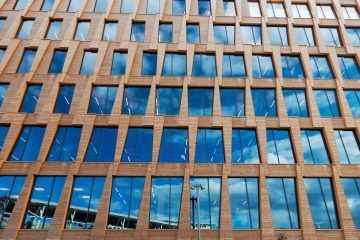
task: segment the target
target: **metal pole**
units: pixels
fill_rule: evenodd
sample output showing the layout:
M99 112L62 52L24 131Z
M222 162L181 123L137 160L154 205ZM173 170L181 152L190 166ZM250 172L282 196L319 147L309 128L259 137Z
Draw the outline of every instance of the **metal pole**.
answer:
M200 204L199 193L199 189L201 186L202 185L198 185L196 186L197 200L197 210L198 226L198 240L201 240L201 236L200 221Z

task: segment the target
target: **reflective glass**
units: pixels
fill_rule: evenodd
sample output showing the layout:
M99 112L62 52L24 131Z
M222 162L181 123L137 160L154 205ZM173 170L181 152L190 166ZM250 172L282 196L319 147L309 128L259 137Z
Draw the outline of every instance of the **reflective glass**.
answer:
M344 19L359 19L359 14L356 8L352 6L348 6L344 7L340 7L342 8L342 12L344 17Z
M338 106L337 99L337 95L335 91L333 90L314 90L314 93L316 101L320 114L321 117L340 117L339 107Z
M287 29L286 27L276 26L269 26L268 29L270 40L271 44L276 45L280 45L287 46L288 44Z
M134 9L134 4L137 3L133 0L122 0L121 3L121 13L132 13Z
M160 13L160 0L147 0L147 9L146 13L149 14L156 14Z
M311 15L308 6L305 4L292 4L292 12L293 18L311 18Z
M269 55L253 55L252 58L253 78L274 78L276 77L275 72L272 61L272 57Z
M330 28L326 27L328 28L320 28L321 33L325 42L327 46L331 46L338 47L342 46L341 39L340 41L339 33L337 28Z
M9 86L9 84L0 84L0 107L1 107L3 102Z
M6 51L6 48L0 48L0 63Z
M261 27L259 26L241 26L241 32L243 43L244 44L257 45L261 45L262 43Z
M23 19L20 27L17 33L17 36L15 37L22 39L27 39L30 34L32 28L34 23L34 20L32 19Z
M268 163L271 164L294 164L295 160L292 147L292 142L290 138L290 135L288 130L268 129L266 135L267 133L267 139Z
M175 15L182 15L186 13L186 4L185 0L172 0L172 14Z
M213 98L214 92L212 88L189 88L188 91L188 107L189 115L192 116L212 116L213 104Z
M235 26L231 25L215 25L213 26L214 32L215 43L220 44L234 44L235 40Z
M48 72L51 74L57 74L62 73L64 64L66 58L67 52L66 50L55 50L54 53L50 67Z
M341 70L342 77L345 79L360 79L360 71L359 66L355 58L353 57L338 57L338 60Z
M224 88L220 89L220 94L221 104L222 116L242 117L245 113L245 93L244 89L228 88Z
M56 104L54 109L54 113L61 113L65 114L69 113L75 87L74 85L64 85L60 86L59 92L57 97Z
M132 23L131 36L131 41L134 42L144 42L145 27L145 23L143 22L134 22Z
M162 72L162 76L186 76L187 74L187 63L186 56L185 54L167 53L165 55L163 67Z
M186 27L186 31L187 43L192 43L197 44L195 43L200 43L200 28L199 24L187 24Z
M59 37L59 33L61 29L62 24L62 20L52 20L49 25L46 36L46 39L55 40L57 40Z
M311 27L294 27L295 34L297 41L299 45L310 46L315 46L313 31Z
M160 150L158 160L158 162L185 163L189 162L188 161L188 130L186 129L168 128L164 128L162 134Z
M220 163L225 163L225 158L223 142L222 129L198 129L197 136L196 144L195 163L211 163L215 164Z
M286 18L286 15L284 7L282 3L273 3L269 2L271 3L267 3L267 13L268 17Z
M235 3L233 0L225 0L223 1L224 15L227 16L236 16Z
M251 91L254 108L255 112L255 116L270 117L276 117L277 115L276 98L274 89L252 89Z
M129 128L128 131L126 140L125 145L122 156L122 162L152 162L153 137L153 129L149 128Z
M27 4L28 0L17 0L15 6L14 5L14 10L21 10L25 9L25 8Z
M115 41L116 39L117 28L118 22L106 22L105 25L104 29L103 34L102 40L107 41Z
M348 35L350 38L350 40L353 46L360 46L360 28L346 28L346 31Z
M250 17L260 17L262 16L261 13L260 9L259 4L258 2L248 2Z
M153 53L145 52L143 53L142 64L142 76L151 76L156 75L157 63L157 53Z
M360 229L360 213L359 215L360 209L360 178L343 178L341 179L344 190L348 205L350 209L355 226L358 229Z
M5 140L9 129L9 126L0 125L0 151L2 151Z
M246 76L246 72L245 68L244 59L242 55L236 55L224 54L223 57L223 62L222 66L223 66L222 72L222 76L225 77L244 77Z
M352 113L353 117L360 117L360 91L354 90L348 90L344 91L345 95Z
M66 11L71 12L76 12L81 10L81 7L82 9L85 3L85 0L70 0L69 7L68 5L68 10Z
M181 101L182 93L182 88L166 87L160 87L162 88L157 88L156 97L156 102L155 100L156 105L155 107L156 113L156 115L179 115Z
M237 164L256 164L260 163L259 153L258 148L258 144L257 140L256 131L251 129L233 129L232 132L232 163Z
M42 8L41 6L41 11L48 11L52 10L55 0L44 0L43 3Z
M31 113L33 113L35 110L36 106L38 102L39 97L42 87L42 85L29 85L27 88L25 95L23 99L21 107L20 112Z
M94 127L89 144L88 145L86 153L84 160L86 162L113 162L114 160L115 151L118 131L118 129L114 127Z
M210 0L198 0L198 11L199 15L208 16L211 14Z
M109 0L96 0L96 4L95 7L94 12L99 13L105 13L107 9L108 1Z
M3 27L6 21L6 18L0 18L0 33L3 29Z
M335 19L336 17L334 12L331 6L329 5L317 5L316 7L318 15L319 18L330 19Z
M165 42L170 43L172 42L173 28L172 24L170 23L160 23L159 26L159 37L158 41L161 42Z
M291 117L309 117L308 110L306 97L306 93L305 90L301 89L283 89L283 95L285 100L287 111L288 116Z
M328 153L327 148L324 141L323 135L321 130L301 130L302 146L304 160L305 164L328 164L330 163L330 159Z
M282 69L283 77L286 78L305 78L303 68L299 57L298 56L284 55L282 57L281 55Z
M127 52L124 52L114 51L112 64L111 75L121 75L125 74L126 68L126 66Z
M90 21L78 21L77 27L76 30L74 37L75 41L76 40L86 41L88 36L88 32L90 24Z
M88 74L86 75L93 74L94 72L94 70L96 62L97 55L97 51L88 51L88 50L84 52L84 54L83 59L81 67L80 74Z
M193 77L213 77L217 76L217 71L216 66L215 55L213 54L197 54L195 53L193 65L192 74Z
M125 87L124 89L124 93L122 110L122 114L137 115L145 115L148 100L150 91L150 87Z
M117 86L93 86L89 104L88 113L93 114L100 114L102 115L107 114L111 114L116 95L118 88Z
M359 141L354 131L348 130L335 130L334 132L336 140L337 148L338 152L339 160L341 164L360 164L360 152Z

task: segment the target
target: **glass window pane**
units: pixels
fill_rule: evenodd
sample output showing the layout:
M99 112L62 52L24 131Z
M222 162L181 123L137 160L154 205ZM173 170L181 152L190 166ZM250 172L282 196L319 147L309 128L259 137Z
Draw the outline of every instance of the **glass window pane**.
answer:
M103 34L102 40L107 41L115 41L116 39L117 27L118 23L116 22L106 22L105 25L104 29Z
M54 113L61 113L65 114L69 113L75 87L76 86L70 85L61 85L59 91L57 98L56 104L54 109Z
M114 51L113 58L111 73L111 75L121 75L125 74L126 68L126 66L127 52L122 52Z
M222 88L224 89L220 89L221 107L222 111L222 115L225 116L240 117L244 116L245 110L245 93L244 89Z
M156 115L179 115L181 99L182 95L182 88L176 88L172 87L168 88L167 87L163 87L161 88L157 88L156 99Z
M297 41L299 45L310 46L315 46L315 43L312 28L310 27L294 27L295 34Z
M291 117L308 117L308 110L306 96L305 90L299 89L284 89L283 91L283 95L285 100L287 111L288 116Z
M198 11L199 15L208 16L211 14L210 0L198 0Z
M165 55L163 67L162 72L162 76L183 76L187 75L187 63L186 56L185 54L167 53Z
M118 88L118 87L111 86L113 87L105 86L93 86L89 104L88 113L93 114L100 114L102 115L107 114L111 114L116 95Z
M224 15L227 16L236 16L235 2L232 0L225 0L227 1L223 1Z
M160 149L159 155L158 162L162 162L183 163L188 163L188 129L164 128L162 134L161 144Z
M260 163L257 140L256 131L251 129L233 129L232 132L232 163L241 164L255 164Z
M54 53L50 67L48 72L51 74L57 74L62 73L63 69L63 66L67 55L67 51L65 50L55 50Z
M29 72L32 66L33 61L35 57L37 50L33 49L25 49L19 66L17 72L20 73L25 73Z
M28 0L17 0L15 6L14 5L14 10L21 10L25 9L25 8L27 4Z
M276 117L277 115L276 101L275 90L273 89L252 89L251 91L254 108L255 112L255 116L270 117Z
M345 79L360 79L360 71L359 66L355 58L351 57L338 57L338 60L341 70L342 77Z
M214 30L215 43L220 44L234 44L235 36L235 27L231 25L215 25L213 26Z
M122 162L152 162L153 137L153 129L147 128L129 128L128 131L125 145L122 156Z
M148 100L150 91L150 87L125 87L124 92L123 104L122 109L122 114L137 115L145 115Z
M27 88L25 95L23 99L21 107L20 112L31 113L33 113L35 110L39 97L42 87L42 85L29 85Z
M62 20L52 20L49 25L46 36L46 39L54 40L58 40L59 36L59 33L61 29L62 24Z
M316 101L320 114L321 117L340 117L340 114L338 106L336 92L333 90L314 90L314 93Z
M149 53L145 52L143 53L142 66L142 76L151 76L156 75L157 63L157 53Z
M175 15L182 15L186 13L186 4L185 0L172 0L172 14Z
M87 148L86 154L84 160L86 162L113 162L114 160L115 151L117 139L118 129L113 127L94 127L90 141Z
M253 55L252 58L253 78L274 78L276 77L272 61L272 57L268 55Z
M295 160L292 147L292 142L290 138L290 135L288 130L280 130L271 129L267 130L267 135L268 157L268 163L273 164L294 164Z
M350 209L355 226L358 229L360 229L360 215L358 214L360 211L360 178L343 178L341 179L348 205Z
M213 95L214 93L212 88L189 88L188 91L188 107L189 115L192 116L212 116L213 106Z
M134 22L132 23L131 36L131 41L134 42L144 42L145 27L145 23L143 22Z
M0 84L0 107L1 107L6 95L9 85L10 84Z
M199 24L187 24L186 27L186 31L187 41L188 43L192 43L197 44L195 43L200 43L200 28Z
M344 91L346 97L350 108L352 113L353 117L360 117L360 91L352 90L346 90L348 91Z
M286 78L305 78L303 68L299 57L298 56L294 56L286 55L285 56L281 56L282 68L283 77Z
M224 163L225 159L223 142L222 129L198 129L196 145L195 162L198 163Z
M74 37L75 41L76 40L86 41L88 36L88 32L90 24L90 21L79 21L77 25L76 31Z
M0 32L2 32L3 27L6 21L6 18L0 18Z
M193 65L192 76L195 77L213 77L217 76L217 71L216 66L215 55L213 54L197 54L195 53Z
M260 17L262 16L261 13L260 9L259 4L258 2L248 2L250 17Z
M9 126L6 126L0 125L0 151L2 151L5 140L9 129Z
M147 0L147 9L146 13L149 14L156 14L160 13L160 0Z
M241 26L241 32L242 36L243 44L257 45L261 45L262 41L261 32L261 27L259 26Z
M51 11L53 7L55 0L44 0L43 3L42 8L41 6L41 11Z
M270 26L267 28L268 30L271 44L276 45L284 45L284 46L288 45L287 32L287 31L286 27L272 26L270 28Z
M159 26L159 42L164 42L171 43L173 36L172 38L173 27L171 23L160 23Z
M245 68L244 59L242 55L234 55L224 54L223 57L223 74L222 72L223 77L235 77L239 78L244 77L246 76L246 72Z
M134 7L135 1L131 0L122 0L121 3L121 13L132 13L134 9Z
M341 164L360 164L360 152L359 141L354 131L348 130L349 131L343 130L335 130L334 132L339 156L339 160Z
M346 28L346 31L350 38L351 42L353 46L360 46L360 28Z
M337 28L320 28L320 30L322 34L324 40L327 46L332 46L336 47L342 46L341 39L340 41L339 33Z
M96 0L96 3L94 12L99 13L105 13L107 9L108 1L109 0Z
M330 163L330 159L328 155L328 153L324 140L322 133L320 130L301 130L302 145L304 160L305 164L328 164Z
M85 0L70 0L68 8L68 12L75 12L80 11L83 7L85 3Z
M85 51L84 54L82 63L81 67L80 74L87 74L87 75L95 73L94 72L94 70L96 62L97 55L97 51Z

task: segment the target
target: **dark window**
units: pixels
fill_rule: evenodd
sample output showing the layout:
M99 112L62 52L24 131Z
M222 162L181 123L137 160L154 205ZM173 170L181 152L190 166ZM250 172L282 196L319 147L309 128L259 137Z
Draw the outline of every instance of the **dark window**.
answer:
M220 129L198 129L196 145L195 162L198 163L224 163L225 161L223 141L222 130Z
M146 13L149 14L156 14L160 13L160 1L162 0L147 0L147 9Z
M338 150L339 160L341 164L360 164L360 152L359 141L354 131L350 130L335 130L334 132L336 140L337 148Z
M340 117L339 107L338 106L337 99L337 95L335 91L333 90L314 90L314 93L316 101L320 114L321 117Z
M134 9L134 7L135 1L131 0L122 0L121 3L121 13L132 13Z
M27 4L28 0L17 0L15 6L14 5L14 10L21 10L25 9L25 8Z
M347 90L345 91L344 92L346 97L350 108L352 113L353 117L360 117L360 91L354 90Z
M282 57L281 55L282 69L283 77L286 78L305 78L303 68L299 57L297 56L283 55Z
M284 89L283 92L287 110L287 113L289 117L308 117L308 110L307 105L306 94L305 90L301 89Z
M16 37L22 39L27 39L30 34L32 28L34 23L34 20L32 19L23 19L22 21Z
M35 57L37 50L35 49L25 49L20 63L17 72L20 73L25 73L29 72L32 66L33 61Z
M87 75L92 74L94 73L95 65L96 65L97 51L92 51L86 50L84 53L83 59L81 67L80 74L85 74Z
M81 10L86 2L84 1L86 0L70 0L68 7L68 12L76 12Z
M253 89L251 90L253 103L255 112L255 116L270 117L276 117L277 115L276 99L275 90L273 89Z
M144 42L145 27L145 23L143 22L134 22L132 23L131 36L131 41L134 42Z
M214 92L212 88L189 88L188 91L188 107L189 115L192 116L210 116L212 115L213 107L213 98Z
M236 55L224 54L223 57L223 62L222 67L223 65L222 73L223 77L232 77L241 78L246 76L246 72L245 68L244 59L242 55Z
M329 46L340 47L342 44L339 35L338 29L336 28L331 28L325 27L327 28L320 28L320 30L322 34L324 40L327 46Z
M59 91L57 98L56 103L54 110L54 113L61 113L65 114L69 113L75 87L76 86L70 85L61 85Z
M359 66L355 58L353 57L338 57L338 60L341 70L342 77L345 79L360 79L360 71Z
M260 163L259 155L257 138L256 135L256 131L251 129L233 129L232 132L232 163L237 164L255 164Z
M42 87L42 85L29 85L27 88L25 95L23 99L21 107L20 112L31 113L33 113L35 110L36 106L38 102L39 97Z
M107 9L108 1L109 0L96 0L96 3L94 11L96 13L105 13Z
M0 125L0 151L2 151L5 140L9 129L9 126L6 126Z
M228 88L221 88L220 91L221 105L222 115L225 116L240 117L244 116L245 112L245 93L244 89Z
M122 162L152 162L153 137L153 129L147 128L129 128L128 131L125 145L122 156Z
M88 113L93 114L100 114L102 115L107 114L111 114L116 95L118 87L112 86L111 87L107 86L93 86L88 111Z
M150 91L150 87L125 87L124 92L122 111L122 114L137 115L145 115L148 100Z
M188 43L192 43L197 44L195 43L200 43L200 28L199 24L195 23L196 24L192 23L193 24L187 24L186 27L186 31L187 41Z
M315 46L313 31L311 27L294 27L295 34L297 41L299 45L310 46Z
M215 43L220 44L234 44L235 40L235 26L231 25L214 25L214 27Z
M124 52L114 51L113 58L111 73L111 75L121 75L125 74L126 68L126 66L127 52Z
M171 43L173 38L173 27L172 23L160 23L159 26L159 37L158 41L161 42Z
M260 26L241 26L241 32L242 36L243 44L257 45L261 45L262 41L261 28Z
M198 11L199 15L208 16L211 14L210 0L198 0Z
M350 38L351 42L353 46L360 46L360 28L346 28L346 31Z
M142 65L142 76L151 76L156 75L157 63L157 53L144 52L143 54Z
M275 78L276 76L272 61L272 57L269 55L253 55L252 58L252 64L253 74L252 74L254 78Z
M59 33L61 29L62 24L62 20L51 20L48 27L46 35L46 39L55 40L57 40L59 37Z
M118 129L113 127L94 127L90 141L87 148L86 154L84 160L86 162L113 162L114 160L115 151L117 138Z
M90 21L78 21L76 31L74 37L75 40L79 40L83 41L87 40L89 27L90 25Z
M55 50L54 53L51 64L49 69L49 73L52 74L57 74L62 73L64 64L66 58L67 52L67 50Z
M270 26L266 28L268 28L268 31L269 35L271 44L276 45L280 45L287 46L288 44L287 29L284 25L284 27L280 26Z
M159 115L179 115L181 101L182 93L182 88L166 87L160 87L162 88L157 88L156 99L156 114Z
M5 98L5 96L7 92L9 85L10 84L5 84L1 83L0 86L0 107L1 107L3 102Z
M294 164L295 160L292 147L292 142L290 138L290 135L288 130L281 130L269 129L266 134L267 134L268 159L268 163L271 164Z
M186 12L186 1L184 0L172 0L172 14L175 15L184 15Z
M186 55L184 54L170 53L166 53L165 56L162 72L162 76L186 76L187 74L187 62Z
M118 22L106 22L104 28L102 40L107 41L115 41L116 39L117 28Z
M360 213L359 215L360 209L360 178L343 178L341 179L344 190L348 205L350 209L354 223L357 229L360 229Z
M328 155L328 153L324 140L323 135L321 130L301 130L302 146L303 153L304 159L305 164L328 164L330 163L330 159Z
M195 77L213 77L217 76L216 63L214 54L197 54L195 53L193 65L192 76Z
M162 134L161 144L159 153L158 162L162 162L183 163L188 163L188 129L164 128Z
M41 8L41 11L51 11L53 7L55 0L44 0Z

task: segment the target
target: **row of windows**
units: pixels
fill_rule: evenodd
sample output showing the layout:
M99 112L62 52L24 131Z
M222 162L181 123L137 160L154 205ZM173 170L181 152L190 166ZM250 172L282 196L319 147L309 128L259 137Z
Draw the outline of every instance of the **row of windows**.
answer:
M179 225L180 213L183 189L183 177L153 177L151 181L149 229L177 229ZM135 229L137 224L145 181L145 177L114 177L113 179L107 229ZM65 177L59 176L37 176L35 180L22 224L22 229L49 229L60 198L65 181ZM69 205L67 212L65 229L92 229L96 217L101 199L105 181L105 177L75 177ZM190 177L190 208L191 229L197 228L199 221L201 229L220 229L221 187L222 178L206 177ZM233 229L260 229L259 182L258 178L237 178L233 177L228 179L232 225ZM296 178L267 178L266 181L273 225L277 229L300 229L300 223L296 184ZM331 178L304 178L306 192L315 229L338 229L340 225ZM0 176L1 228L5 228L13 210L25 179L23 176ZM342 178L341 180L349 208L356 228L360 228L360 178ZM201 186L198 199L193 186ZM200 200L200 209L193 205Z
M153 128L130 127L127 132L127 137L122 155L121 162L140 162L147 163L152 162L153 154ZM157 162L187 163L189 159L188 153L189 149L188 129L184 128L167 128L162 129L161 143ZM113 162L116 148L118 129L113 127L94 127L83 162ZM222 129L198 128L197 133L195 159L195 163L225 163L225 157ZM45 161L66 162L76 162L77 154L82 131L81 127L60 126L53 141ZM45 132L45 126L25 125L22 130L8 158L9 161L36 161L40 150ZM231 161L235 164L256 164L260 163L258 142L255 129L234 129L232 131L232 144ZM266 133L268 160L268 164L292 164L296 163L292 141L289 130L283 129L267 129ZM305 164L328 164L332 162L325 139L321 130L301 129L302 150ZM360 158L359 141L354 131L348 130L334 130L339 162L343 164L360 164ZM8 130L8 126L1 126L0 143L1 149L5 140Z

